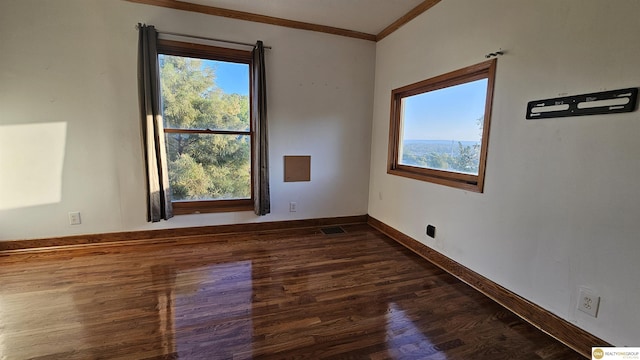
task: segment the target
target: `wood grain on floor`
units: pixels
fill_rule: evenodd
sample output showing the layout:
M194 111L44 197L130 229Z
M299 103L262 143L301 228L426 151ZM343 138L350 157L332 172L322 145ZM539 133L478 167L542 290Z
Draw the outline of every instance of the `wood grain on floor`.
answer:
M343 226L345 233L326 235L317 227L299 229L192 237L29 251L0 255L0 359L377 359L583 359L579 355L522 320L484 296L365 224Z

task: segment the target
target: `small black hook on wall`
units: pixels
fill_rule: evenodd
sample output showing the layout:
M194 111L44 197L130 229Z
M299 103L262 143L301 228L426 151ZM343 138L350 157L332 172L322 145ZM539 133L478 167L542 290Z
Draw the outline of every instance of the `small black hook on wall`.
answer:
M490 58L504 55L505 52L501 49L499 51L490 53L485 55L485 58Z

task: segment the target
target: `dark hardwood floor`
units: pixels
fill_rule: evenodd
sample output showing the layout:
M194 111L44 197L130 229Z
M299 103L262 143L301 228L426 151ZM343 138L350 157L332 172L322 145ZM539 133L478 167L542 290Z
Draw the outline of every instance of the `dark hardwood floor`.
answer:
M0 360L17 359L434 359L583 359L578 354L528 324L481 294L366 225L343 226L347 234L326 235L316 228L192 237L160 241L156 240L21 252L0 254Z

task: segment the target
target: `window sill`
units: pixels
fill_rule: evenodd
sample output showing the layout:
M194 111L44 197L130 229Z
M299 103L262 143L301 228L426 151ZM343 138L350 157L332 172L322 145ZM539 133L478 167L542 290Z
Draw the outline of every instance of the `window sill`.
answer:
M426 174L422 172L416 172L408 170L403 167L403 169L388 169L387 173L393 175L404 177L451 187L473 192L482 193L483 189L482 182L451 178L446 176L447 172L442 172L444 176L441 176ZM437 172L436 170L431 172Z
M201 201L186 201L172 202L173 210L174 215L183 215L194 214L211 213L230 212L253 211L254 207L254 202L250 199L243 199L241 200L223 200Z

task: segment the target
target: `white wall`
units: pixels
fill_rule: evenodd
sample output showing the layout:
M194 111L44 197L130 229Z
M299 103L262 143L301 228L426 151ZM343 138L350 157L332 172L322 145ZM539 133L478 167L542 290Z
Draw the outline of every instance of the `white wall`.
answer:
M375 44L371 42L130 3L118 0L10 0L0 2L0 239L5 240L162 228L358 215L366 214L367 208ZM139 22L151 24L162 30L252 43L259 39L274 50L267 50L268 99L269 105L272 214L260 218L249 212L181 216L156 224L146 223L136 72L137 36L134 26ZM312 155L312 182L283 183L283 155ZM79 226L68 226L68 211L81 211L83 224ZM288 201L298 201L298 212L289 214Z
M640 215L640 193L637 182L640 177L640 118L638 111L625 114L535 120L524 120L527 102L567 94L571 95L640 86L640 48L636 39L640 33L640 1L632 0L535 0L447 0L440 3L379 43L377 49L369 204L369 214L584 329L619 346L637 346L640 338L640 261L640 236L638 230ZM498 59L484 194L478 194L386 174L390 94L392 89L483 61L484 55L500 48L507 53ZM594 318L575 310L577 286L585 286L597 292L602 298L599 316ZM436 240L424 236L427 223L437 226Z

